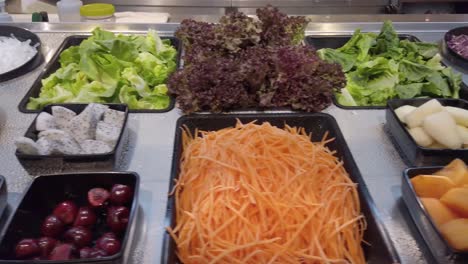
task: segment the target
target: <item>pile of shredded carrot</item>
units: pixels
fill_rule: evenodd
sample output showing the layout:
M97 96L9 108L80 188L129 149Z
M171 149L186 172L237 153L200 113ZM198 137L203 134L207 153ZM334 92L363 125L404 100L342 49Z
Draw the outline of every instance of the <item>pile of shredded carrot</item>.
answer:
M177 244L177 255L183 263L312 263L366 263L362 249L363 233L366 227L365 220L361 213L356 184L351 181L342 164L325 145L334 139L326 139L326 134L321 142L311 142L311 138L303 128L287 127L280 129L266 122L260 125L254 123L244 124L238 122L235 127L210 132L196 131L194 136L185 128L179 178L171 195L175 195L176 215L176 226L166 228Z

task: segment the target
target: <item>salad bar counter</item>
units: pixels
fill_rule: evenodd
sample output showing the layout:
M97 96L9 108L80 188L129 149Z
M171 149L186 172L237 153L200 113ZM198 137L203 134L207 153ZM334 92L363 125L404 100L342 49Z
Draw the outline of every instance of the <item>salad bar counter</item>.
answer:
M342 180L346 182L350 180L358 185L350 195L357 198L346 200L346 206L357 206L359 217L346 215L360 227L368 225L365 231L361 230L354 237L367 241L363 243L363 256L348 247L350 261L362 263L364 257L368 263L463 263L459 258L432 248L425 241L427 236L421 235L419 225L431 223L413 221L413 217L417 218L418 201L409 203L402 193L406 190L407 199L416 199L407 174L403 177L405 169L412 165L401 151L416 151L408 145L401 146L399 135L405 134L405 140L428 152L434 151L430 147L447 149L444 144L436 146L427 143L428 148L423 148L414 134L407 133L395 102L388 114L392 114L391 125L386 117L386 100L407 97L416 98L428 93L440 95L440 97L468 99L468 71L438 53L446 32L457 27L466 26L466 23L389 23L362 22L362 23L308 23L303 37L295 40L305 46L315 41L316 49L324 49L303 62L315 65L321 70L297 67L294 77L288 80L302 80L306 82L318 82L325 88L312 95L321 99L294 101L292 94L286 104L279 99L278 91L290 84L280 83L280 78L273 80L276 75L290 73L291 70L265 66L262 60L286 59L303 54L309 56L305 48L277 48L285 44L260 43L254 36L244 41L254 41L253 48L244 50L241 43L238 47L211 42L196 36L209 36L209 29L227 36L226 28L200 28L199 24L182 23L182 30L178 30L181 24L14 24L35 33L40 38L40 50L45 62L25 75L0 83L0 175L4 175L8 192L8 204L0 220L1 235L11 242L8 246L10 252L0 250L0 258L10 257L14 246L18 239L8 227L16 220L25 217L23 210L16 211L18 206L34 211L33 201L39 204L49 199L43 198L34 201L33 194L54 197L48 202L54 206L66 198L54 194L63 189L71 188L73 192L84 192L95 187L88 179L94 176L103 188L112 189L112 184L126 184L132 187L135 195L127 211L128 231L122 232L122 247L126 249L105 263L133 263L133 264L176 263L180 258L185 262L204 263L201 259L197 262L190 247L184 247L184 239L190 239L191 229L181 227L175 218L189 222L193 220L193 226L204 222L193 215L185 214L174 207L183 206L183 199L199 199L188 191L192 188L200 195L207 190L202 185L184 187L184 183L175 180L181 177L194 177L190 182L199 182L207 185L223 182L222 177L201 178L194 173L196 170L207 170L205 163L194 158L181 158L190 150L198 155L197 157L218 163L226 171L220 173L232 173L224 162L227 159L240 159L239 163L251 161L246 157L232 157L228 150L247 151L231 145L217 149L216 142L200 141L195 130L207 131L201 134L212 140L229 133L228 127L236 127L236 139L241 142L241 133L255 133L249 130L262 129L270 133L286 133L282 140L291 140L291 145L298 143L292 139L312 133L312 141L328 144L327 138L336 138L321 155L337 153L340 169L332 168L330 174L342 169L350 175ZM80 74L93 75L100 80L100 87L95 86L97 81L83 84L89 90L69 100L76 103L81 97L102 93L91 100L96 103L110 104L110 107L94 103L86 108L84 105L69 108L75 111L71 123L87 118L84 124L89 127L93 121L85 116L90 110L105 107L95 122L93 137L79 136L90 145L91 153L99 146L93 145L99 138L112 141L116 149L112 153L112 166L106 166L106 172L98 168L98 160L88 160L96 165L96 175L81 174L84 184L79 188L66 187L69 176L72 184L81 185L79 178L66 173L93 170L89 163L83 166L71 159L68 165L64 157L60 166L37 165L46 159L35 160L38 163L26 166L20 157L40 156L42 150L30 147L47 137L51 139L69 128L67 125L51 124L48 118L55 118L57 122L58 110L67 112L59 107L63 103L67 103L67 94L81 81ZM384 43L393 29L400 38L400 46L395 46L399 63L406 63L399 71L392 68L393 61L382 55L382 49L387 52L393 48ZM320 213L313 220L291 213L284 221L300 221L297 234L314 226L306 221L321 221L325 217L334 217L333 212ZM269 85L256 93L247 93L247 100L234 88L259 79L268 79ZM378 78L378 85L388 85L391 82L397 87L397 94L383 94L388 91L380 90L378 95L371 95L356 86L369 87L375 84L371 82ZM347 62L355 48L349 39L369 39L368 54L359 54L359 61ZM265 74L244 77L246 68L234 69L242 57ZM149 92L144 67L151 63L151 69L157 69L161 80L151 79L151 86L160 87ZM107 115L121 115L110 110L120 110L124 129L120 126L112 139L113 121ZM466 157L467 144L459 140L459 156L453 156L442 164L423 164L446 166L453 159ZM281 251L292 250L295 243L286 243L274 257L278 263L285 263ZM258 199L260 190L240 187L250 201ZM356 79L350 80L358 72L367 67L370 76L364 83ZM272 187L278 193L290 191L291 203L295 199L295 189L277 185ZM240 181L252 181L252 174L244 172L253 168L244 164L237 169L246 175ZM417 57L420 47L409 41L415 40L434 44L423 44L426 57ZM48 215L38 211L32 219L38 223L29 223L35 228ZM62 180L44 183L48 177L42 176L35 179L35 176L59 173ZM336 62L345 64L348 70L338 73L329 63ZM100 100L109 89L120 89L120 95ZM250 233L259 236L250 224L240 228L252 228L238 231L248 238ZM104 179L109 170L126 171L125 177L116 173L109 175L116 183ZM348 80L348 86L332 96L327 87L345 87L345 80ZM152 56L146 46L154 45L164 52ZM227 208L247 201L241 201L242 196L235 196L236 202L226 203ZM65 156L69 146L63 143L56 147ZM139 45L136 54L125 49L125 45ZM340 223L335 233L350 226L351 222ZM108 215L114 214L114 206L124 207L118 203L109 205ZM284 203L268 204L268 209L274 211ZM308 204L325 202L308 196ZM198 87L211 85L213 95ZM314 237L315 241L305 243L321 243L325 247L321 236ZM314 76L320 70L322 75L327 74L327 81ZM96 60L95 55L108 48L109 51ZM183 49L183 40L191 43L190 49ZM303 263L322 263L326 257ZM243 259L262 257L254 252ZM77 160L89 159L83 154L75 155ZM300 183L297 188L308 188L308 182ZM167 88L171 94L179 97L175 100L167 96ZM296 111L321 111L323 115ZM209 70L220 82L209 79ZM398 134L392 133L392 126L402 130ZM106 234L92 238L102 242ZM110 32L133 36L116 37ZM120 61L120 65L126 65L124 70L112 62ZM209 156L216 150L219 160ZM285 124L300 128L299 131L284 126ZM96 197L87 199L92 207ZM168 77L170 71L179 70L172 77ZM463 108L466 104L446 104ZM260 127L249 123L258 119ZM275 240L262 240L255 246ZM270 124L281 128L279 131L273 130ZM253 184L270 184L269 181L252 183ZM261 226L269 224L264 221L255 225ZM201 48L212 44L209 51ZM226 91L219 99L217 92ZM86 199L79 198L80 204L86 203ZM423 72L429 69L433 74L427 75ZM119 82L110 80L119 75ZM116 38L111 47L108 40ZM232 79L235 77L243 78L242 82ZM168 78L169 89L163 84ZM212 238L210 243L222 243ZM293 65L294 62L286 61L285 65ZM418 110L423 102L414 105ZM303 252L303 260L310 256ZM273 170L287 169L274 166ZM295 153L297 159L304 153ZM343 184L336 178L334 184ZM416 183L411 181L419 195ZM215 116L206 111L218 112ZM66 79L72 73L72 81ZM59 102L57 93L62 92ZM59 106L45 106L50 104L59 104ZM27 190L26 199L21 198ZM217 52L215 55L207 55L210 52ZM70 134L79 133L71 129ZM224 210L216 206L213 210ZM24 135L20 144L18 138ZM260 207L257 214L263 214ZM268 212L277 217L276 212ZM70 230L65 233L65 241ZM53 250L52 255L60 254ZM356 47L362 48L361 44L356 44ZM172 196L169 193L174 191L175 195ZM67 56L59 56L58 52Z

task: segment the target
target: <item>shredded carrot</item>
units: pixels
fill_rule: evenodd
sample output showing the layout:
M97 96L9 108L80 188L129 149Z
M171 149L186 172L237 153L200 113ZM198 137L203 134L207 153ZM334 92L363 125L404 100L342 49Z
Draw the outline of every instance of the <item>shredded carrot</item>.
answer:
M229 263L366 263L362 248L363 234L367 224L361 213L356 184L351 181L341 162L326 145L333 140L325 135L320 142L312 142L305 129L286 126L283 130L266 122L259 125L254 122L246 124L238 122L235 127L210 132L196 131L192 134L185 127L183 133L183 149L179 177L171 194L175 196L176 206L176 227L167 229L177 246L177 254L181 262L202 264Z

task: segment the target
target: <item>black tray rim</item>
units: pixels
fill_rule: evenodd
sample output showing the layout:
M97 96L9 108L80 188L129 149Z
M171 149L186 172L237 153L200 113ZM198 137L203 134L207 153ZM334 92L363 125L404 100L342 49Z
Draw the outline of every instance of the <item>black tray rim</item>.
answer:
M45 260L8 260L0 259L0 263L18 263L22 264L29 263L39 263L37 264L46 263L54 264L65 263L74 263L78 264L83 263L99 263L118 260L124 256L124 252L127 246L132 244L134 241L129 241L130 235L130 229L135 222L139 207L140 178L139 174L133 171L120 171L96 172L91 171L87 172L70 172L54 174L44 174L36 177L30 182L21 195L18 205L10 215L1 232L0 237L0 244L2 243L8 230L10 227L19 207L23 202L24 199L36 180L48 177L75 176L73 177L90 177L90 175L98 175L102 176L111 175L127 175L135 178L135 186L133 192L133 200L130 209L130 214L128 223L123 237L120 251L113 255L100 258L88 259L78 259L57 261Z
M53 64L57 63L59 58L67 43L74 39L85 39L89 38L92 34L74 34L66 37L62 42L55 52L53 56L47 63L43 68L41 72L31 85L27 92L18 105L18 110L23 113L28 114L34 113L38 113L42 111L42 109L32 110L26 108L30 98L35 91L34 86L36 83L40 83L42 79L47 78L46 73ZM165 113L170 111L174 109L175 105L175 98L168 93L169 99L169 106L164 109L133 109L135 110L129 109L129 113ZM168 39L175 42L174 48L177 50L176 63L176 70L180 68L181 62L182 46L182 42L177 38L173 36L159 36L163 40ZM38 89L40 93L42 87Z
M460 152L467 152L468 149L450 149L446 148L442 149L436 149L424 147L418 145L413 138L405 128L405 126L398 118L395 112L394 104L398 102L404 102L409 100L414 101L426 102L433 99L438 100L444 107L443 101L450 101L455 102L459 101L463 102L468 105L468 101L463 99L445 98L416 98L414 99L392 99L387 101L387 107L390 112L396 119L402 130L404 130L404 134L409 137L413 145L417 148L422 151L436 153L440 153L449 154L455 152L459 153ZM410 103L405 105L411 105Z
M335 92L333 92L332 100L334 105L341 109L350 110L379 110L386 109L388 105L376 106L347 106L339 104L336 99ZM329 38L349 38L354 34L337 34L335 35L306 35L304 40L307 46L314 47L310 39L314 38L318 39ZM398 34L398 38L404 38L409 40L412 42L421 42L421 40L415 36L410 34ZM460 90L468 90L468 86L462 81L460 85ZM433 99L456 99L454 98L430 98ZM446 67L450 67L442 62L440 63ZM390 99L386 101L394 100L394 99ZM444 41L445 43L445 38Z
M38 45L35 47L36 51L37 51L35 55L22 65L16 68L4 73L0 74L0 83L19 77L35 69L41 64L43 60L42 47L42 43L40 38L36 34L29 30L25 28L11 25L4 24L0 25L0 29L5 29L10 31L13 30L18 30L23 32L23 33L31 35L34 39Z
M109 158L116 154L117 150L123 139L124 132L127 126L129 111L127 104L108 103L110 104L102 104L109 106L123 106L125 109L125 116L123 124L120 132L119 137L114 147L111 151L106 153L92 154L75 154L71 155L65 154L41 155L35 155L20 153L16 148L15 155L18 159L25 160L50 159L55 159L60 158L64 160L71 160L75 161L90 158ZM71 110L68 106L81 106L85 107L89 104L75 103L69 103L67 104L51 104L44 107L40 112L44 112L46 108L51 110L53 106L61 106ZM27 135L29 131L33 130L36 123L37 117L40 115L38 114L34 119L26 131L23 136L29 138Z
M409 174L411 172L415 172L423 170L433 170L435 172L445 167L443 166L423 166L421 167L412 167L408 168L403 171L403 180L407 185L410 191L412 196L414 197L417 202L418 206L418 210L422 212L424 216L431 224L432 231L437 234L444 243L446 247L450 250L452 254L465 256L466 254L468 257L468 251L460 251L453 248L442 235L434 222L422 203L420 197L418 197L410 180ZM420 229L412 215L410 214L414 221L417 228L421 233ZM409 210L411 210L406 200L407 199L403 199ZM427 245L429 242L423 239ZM416 177L417 175L413 176Z
M340 137L345 143L346 141L336 120L331 114L319 112L315 113L300 112L296 113L267 113L250 113L233 115L225 114L201 114L184 115L178 118L175 128L175 136L172 156L172 160L168 193L171 192L175 184L173 180L177 178L179 161L176 161L178 149L177 142L181 142L181 134L177 131L181 129L183 123L191 119L222 119L255 118L261 117L265 118L278 117L285 118L318 116L329 119L336 133L336 137ZM355 172L355 183L357 183L364 200L367 201L370 213L373 217L378 231L384 243L389 255L392 259L392 263L401 263L400 257L388 232L383 223L381 215L369 191L362 175L347 144L343 145L343 151L342 155L348 155L351 157L349 160L350 165ZM171 238L166 230L163 235L161 258L161 263L167 263ZM173 207L172 204L173 196L169 196L167 200L166 211L164 222L164 226L171 226L172 214Z

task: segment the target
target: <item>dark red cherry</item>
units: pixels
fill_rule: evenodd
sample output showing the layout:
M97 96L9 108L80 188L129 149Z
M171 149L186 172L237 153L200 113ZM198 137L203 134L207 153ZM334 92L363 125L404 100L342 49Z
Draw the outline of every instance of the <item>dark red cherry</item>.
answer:
M133 192L131 188L129 186L120 184L116 184L112 187L111 191L110 198L109 198L112 204L117 205L125 205L131 202L133 196Z
M74 221L78 211L78 209L75 203L71 201L64 201L56 206L53 212L53 215L57 216L63 223L68 224L72 224Z
M109 207L106 222L112 231L118 233L124 231L128 223L129 219L129 209L123 206L118 206L116 207Z
M104 233L96 242L96 247L103 250L110 256L116 254L120 251L121 245L120 241L118 239L114 233Z
M69 260L73 258L73 253L75 249L73 246L73 245L65 243L66 244L60 244L58 245L54 248L49 256L49 260Z
M56 238L56 237L60 236L64 229L64 224L58 217L54 215L49 215L51 216L46 217L41 227L41 231L44 236Z
M27 238L29 239L23 239L17 243L15 250L15 254L17 258L22 259L39 256L38 255L40 254L41 250L37 242L37 240Z
M97 219L96 215L93 209L88 206L84 206L79 208L77 215L74 222L73 226L80 226L91 227L96 223Z
M53 238L49 237L42 237L37 240L38 245L40 249L40 254L42 258L47 258L51 252L55 247L57 243L57 240Z
M82 226L77 226L79 227L73 227L67 230L64 235L64 240L67 242L71 243L77 247L78 249L87 246L91 243L92 239L92 235L91 231L87 228Z
M106 189L100 188L94 188L88 191L88 202L94 207L100 207L105 205L107 201L110 196L110 194Z

